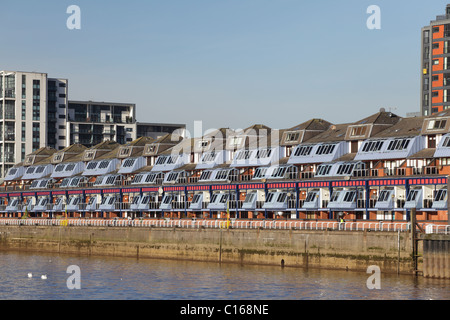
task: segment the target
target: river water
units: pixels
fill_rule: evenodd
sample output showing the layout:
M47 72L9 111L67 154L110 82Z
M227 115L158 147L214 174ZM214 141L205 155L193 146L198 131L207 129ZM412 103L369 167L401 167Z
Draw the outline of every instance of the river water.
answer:
M450 300L450 280L427 279L405 275L380 275L380 289L368 289L367 280L370 274L353 272L257 266L242 266L234 264L224 264L163 260L77 256L10 252L0 252L0 300L189 300L381 300ZM67 279L76 274L68 273L68 266L78 266L80 277L70 283L80 283L81 289L68 289ZM41 279L41 275L46 275L48 279ZM32 273L32 277L28 278L28 273Z

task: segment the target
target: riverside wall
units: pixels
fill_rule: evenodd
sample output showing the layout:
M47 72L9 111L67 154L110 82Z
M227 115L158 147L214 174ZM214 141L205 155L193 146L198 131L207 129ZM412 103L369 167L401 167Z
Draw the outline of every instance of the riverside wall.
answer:
M120 227L79 227L47 226L0 226L0 250L39 252L79 255L167 259L228 263L270 265L285 267L320 268L366 272L368 267L374 265L378 266L382 273L390 273L413 274L413 268L411 232L392 232L317 230L224 229L146 228ZM423 264L423 259L419 258L419 270ZM423 251L423 245L419 244L419 252ZM440 240L448 241L450 237L447 236ZM427 264L427 270L431 267Z

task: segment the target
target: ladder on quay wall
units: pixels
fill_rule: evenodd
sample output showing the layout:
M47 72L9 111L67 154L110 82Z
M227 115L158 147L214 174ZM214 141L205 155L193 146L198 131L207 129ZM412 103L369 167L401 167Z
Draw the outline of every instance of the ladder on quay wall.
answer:
M413 270L414 275L417 276L420 274L424 275L423 274L423 270L419 270L418 267L418 258L423 256L418 253L418 247L419 241L423 241L423 240L419 235L417 229L419 229L420 233L424 235L424 231L422 227L418 224L417 225L416 216L416 209L411 209L411 228L412 248Z

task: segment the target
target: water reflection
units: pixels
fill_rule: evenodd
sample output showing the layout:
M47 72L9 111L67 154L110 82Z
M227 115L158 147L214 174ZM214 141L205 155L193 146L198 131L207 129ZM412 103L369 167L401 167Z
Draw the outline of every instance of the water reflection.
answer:
M73 256L0 252L1 267L0 272L0 299L31 300L89 299L106 300L114 299L127 300L223 300L227 299L240 300L368 300L372 299L407 300L449 300L450 280L415 278L411 276L381 275L381 290L368 290L366 284L369 274L340 271L312 270L258 266L242 266L231 264L223 264L143 259L79 257ZM78 265L81 269L81 290L69 290L66 285L66 280L70 275L66 271L69 265ZM39 277L43 274L47 274L49 279L43 280ZM33 278L26 277L29 272L33 273Z

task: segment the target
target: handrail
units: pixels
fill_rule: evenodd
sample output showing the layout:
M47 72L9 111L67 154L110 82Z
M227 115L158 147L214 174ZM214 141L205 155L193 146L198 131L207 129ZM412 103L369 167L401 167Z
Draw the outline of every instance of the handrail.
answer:
M305 220L301 221L291 220L240 220L232 219L228 225L225 220L215 219L136 219L104 219L98 218L86 219L82 218L70 219L56 219L34 218L23 219L5 218L0 218L0 226L57 226L80 227L130 227L187 228L194 229L203 228L214 229L223 228L224 224L229 228L238 229L250 229L291 230L313 230L368 231L405 232L410 231L412 225L408 222L372 221L351 221L347 222L327 221L311 221ZM450 225L444 225L428 223L423 225L424 230L428 233L450 234Z

